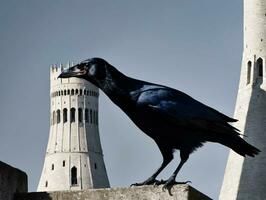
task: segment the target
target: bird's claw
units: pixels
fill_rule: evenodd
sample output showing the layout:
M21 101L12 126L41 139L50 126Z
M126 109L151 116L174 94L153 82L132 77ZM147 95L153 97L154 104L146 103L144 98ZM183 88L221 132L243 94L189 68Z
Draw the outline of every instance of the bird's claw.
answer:
M137 186L150 185L154 185L154 186L162 184L161 181L155 180L157 179L150 178L145 181L140 183L136 183L129 185L132 187L133 186Z
M185 184L192 183L191 181L180 182L176 182L175 179L171 178L169 178L165 183L162 188L163 191L168 190L170 194L171 192L171 188L175 185L181 184Z
M167 181L163 180L158 181L160 180L156 180L153 185L156 186L158 186L163 184Z

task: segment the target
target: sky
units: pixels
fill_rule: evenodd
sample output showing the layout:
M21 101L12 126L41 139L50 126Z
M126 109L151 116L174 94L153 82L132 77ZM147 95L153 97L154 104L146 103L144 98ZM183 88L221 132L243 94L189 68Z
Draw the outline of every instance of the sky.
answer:
M0 0L0 89L1 93L0 108L0 160L18 168L28 173L30 191L35 191L41 174L49 132L49 69L52 64L66 63L69 61L78 62L95 56L103 58L128 76L169 86L185 92L200 101L228 115L233 116L239 80L242 54L242 24L243 6L240 0L231 1L227 0L203 0L199 1L185 0L137 0L133 1L115 0L111 1L99 0L80 0L74 1L66 0L48 1L34 0ZM159 166L162 160L160 153L153 140L141 132L120 109L116 106L101 92L99 102L99 112L100 134L106 167L110 182L112 187L127 187L133 183L142 181L150 176ZM229 149L221 145L208 143L204 147L193 153L178 175L177 181L192 181L191 186L217 200L219 194ZM165 179L171 175L179 161L179 153L175 152L175 159L158 178Z

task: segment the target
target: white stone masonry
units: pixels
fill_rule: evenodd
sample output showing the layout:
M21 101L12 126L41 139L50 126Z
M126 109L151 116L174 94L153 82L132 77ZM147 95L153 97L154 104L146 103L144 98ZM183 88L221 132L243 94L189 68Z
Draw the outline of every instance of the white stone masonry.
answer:
M43 169L37 191L79 190L91 188L104 188L109 187L109 183L103 158L103 154L99 135L98 122L98 105L99 89L89 82L82 79L74 78L69 78L65 79L57 78L63 69L62 65L58 66L51 66L50 77L50 96L51 98L50 113L51 118L50 123L50 131Z
M222 188L220 194L220 200L251 200L260 200L265 199L266 183L266 91L266 72L265 68L266 52L266 0L244 0L244 39L242 65L240 79L238 94L235 109L235 113L234 117L240 121L234 124L245 135L244 139L251 144L259 148L262 152L254 158L247 157L245 159L231 150L229 156L224 177Z

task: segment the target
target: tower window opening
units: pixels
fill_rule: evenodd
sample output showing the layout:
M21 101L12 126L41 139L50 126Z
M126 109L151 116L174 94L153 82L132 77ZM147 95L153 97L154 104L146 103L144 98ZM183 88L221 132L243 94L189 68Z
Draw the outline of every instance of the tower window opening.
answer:
M83 93L85 96L86 94L86 90L84 88Z
M57 123L60 123L60 110L58 108L57 113Z
M85 122L88 122L89 120L89 113L87 107L85 110Z
M263 76L263 62L262 58L258 58L257 60L257 64L256 62L258 69L258 76L261 77Z
M63 123L66 123L67 121L67 109L65 107L63 110Z
M74 89L71 90L71 95L74 95Z
M63 96L63 90L61 90L61 96Z
M60 91L58 91L58 96L60 96Z
M71 185L77 185L77 169L75 166L71 168Z
M45 187L48 187L48 181L45 182Z
M98 112L96 110L96 125L98 125Z
M93 116L92 111L90 108L90 123L93 123L93 117L92 114Z
M54 164L52 164L51 170L54 170Z
M66 90L64 90L64 94L66 97L67 92L66 94Z
M97 169L97 165L98 164L94 163L94 168Z
M83 120L83 113L81 108L79 108L78 111L78 118L79 122L82 122Z
M78 89L76 89L75 94L78 95Z
M70 95L70 90L68 89L67 91L67 95Z
M248 61L247 66L247 84L249 84L251 79L251 72L252 62L250 61Z
M93 111L93 123L96 124L96 111Z
M70 113L71 111L70 116L70 120L71 124L73 122L75 122L75 108L71 108Z
M56 124L56 115L55 111L53 111L52 118L52 123L53 125Z
M65 160L63 160L63 167L65 167Z
M82 95L82 89L80 89L80 95Z

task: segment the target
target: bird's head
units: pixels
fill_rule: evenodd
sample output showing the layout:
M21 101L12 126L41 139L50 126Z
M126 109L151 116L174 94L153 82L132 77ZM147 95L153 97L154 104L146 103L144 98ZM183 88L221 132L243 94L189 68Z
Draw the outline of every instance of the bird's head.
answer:
M85 60L78 64L62 71L62 73L57 77L60 78L67 78L74 77L86 79L88 81L89 81L98 87L100 87L101 83L105 80L106 76L106 69L109 64L103 59L99 58L93 58Z

